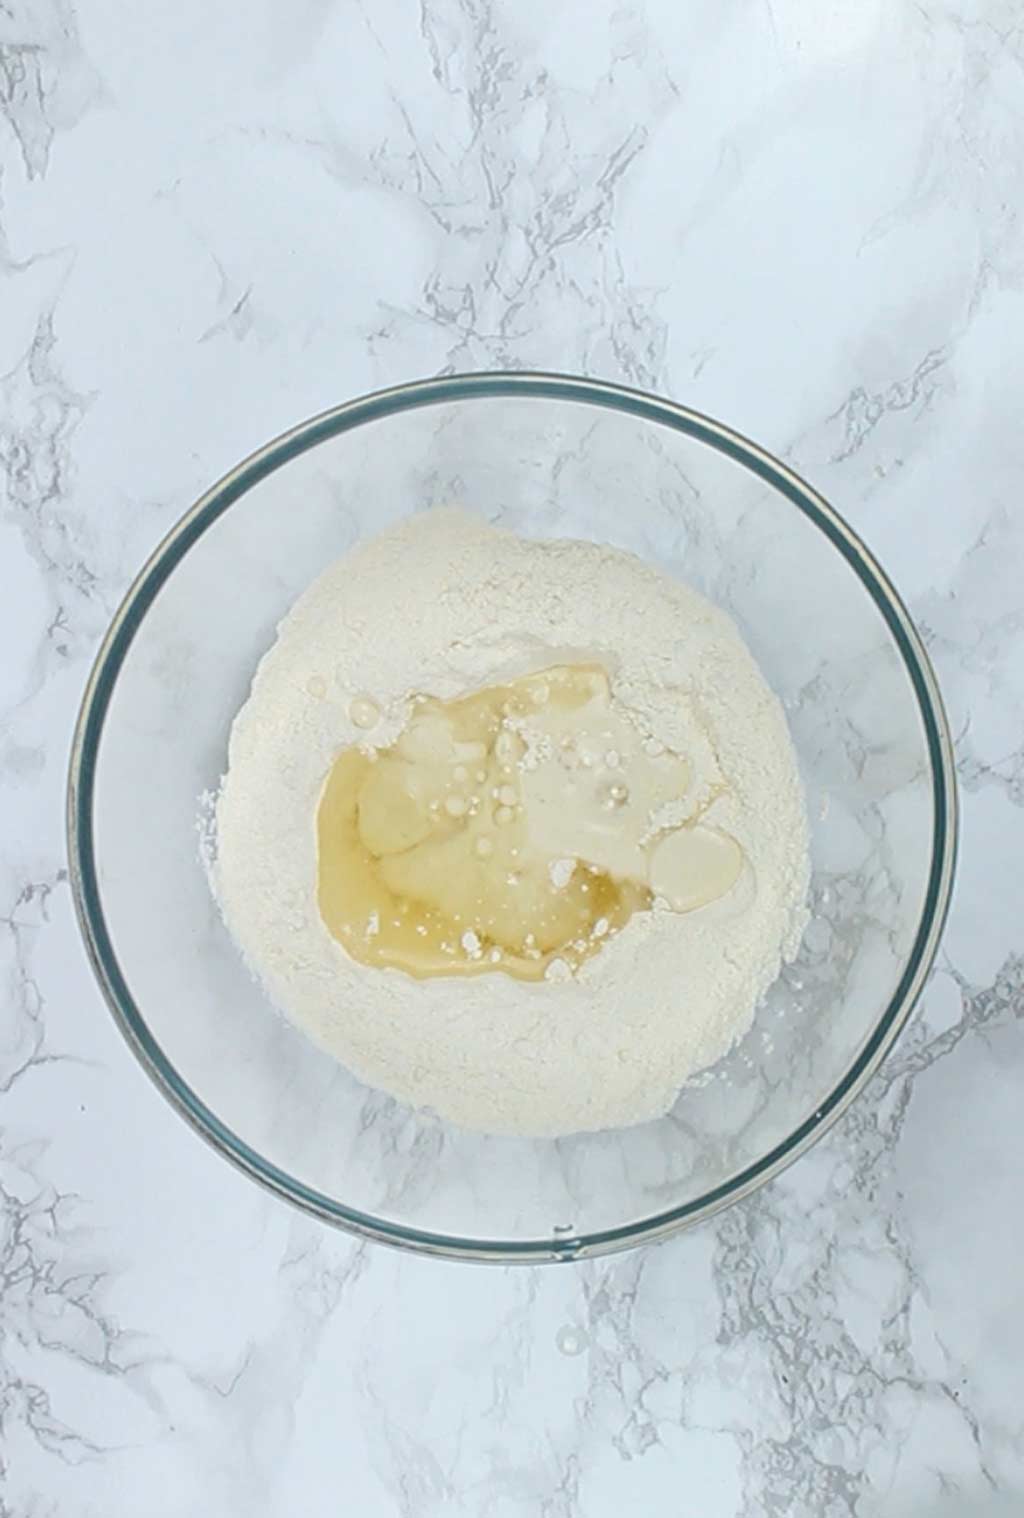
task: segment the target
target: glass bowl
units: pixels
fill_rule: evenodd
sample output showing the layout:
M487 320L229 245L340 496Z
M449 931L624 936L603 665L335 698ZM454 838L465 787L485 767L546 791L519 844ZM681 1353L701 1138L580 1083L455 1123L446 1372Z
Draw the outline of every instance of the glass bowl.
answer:
M91 674L75 735L69 785L69 848L76 907L95 971L121 1031L165 1096L212 1145L271 1191L336 1226L424 1253L501 1261L569 1260L655 1239L708 1216L768 1180L830 1127L876 1069L910 1013L934 957L949 898L955 851L955 797L950 740L934 675L909 616L878 565L837 513L786 467L724 426L669 402L614 385L550 374L490 373L421 381L352 401L302 424L251 456L194 505L150 558L117 613ZM522 535L589 538L627 549L692 584L731 613L787 711L808 797L812 855L811 919L800 954L767 995L748 1035L716 1066L685 1088L667 1117L635 1128L545 1141L480 1136L454 1128L365 1087L281 1016L248 976L211 899L198 842L201 798L219 785L230 725L279 620L313 576L357 541L429 505L456 502Z

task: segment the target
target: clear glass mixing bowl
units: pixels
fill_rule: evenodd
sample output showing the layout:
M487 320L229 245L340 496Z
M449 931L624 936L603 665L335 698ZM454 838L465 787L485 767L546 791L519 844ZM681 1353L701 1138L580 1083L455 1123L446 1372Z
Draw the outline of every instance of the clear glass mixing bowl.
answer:
M204 496L170 533L134 582L104 642L86 692L75 738L69 788L69 855L79 918L98 979L125 1038L168 1099L214 1147L276 1194L352 1232L432 1254L507 1261L572 1259L658 1238L747 1194L807 1148L836 1120L883 1058L909 1014L931 964L947 907L955 852L955 796L949 735L932 669L908 615L878 565L833 509L788 469L725 427L668 402L606 383L512 372L418 382L351 402L303 424L249 458ZM196 836L201 797L219 784L229 729L259 658L293 599L330 560L409 513L455 501L522 535L587 537L625 548L692 584L731 612L787 710L807 792L812 832L812 917L799 958L770 991L747 1037L655 1124L549 1142L486 1137L457 1130L364 1087L275 1011L244 970L210 896Z

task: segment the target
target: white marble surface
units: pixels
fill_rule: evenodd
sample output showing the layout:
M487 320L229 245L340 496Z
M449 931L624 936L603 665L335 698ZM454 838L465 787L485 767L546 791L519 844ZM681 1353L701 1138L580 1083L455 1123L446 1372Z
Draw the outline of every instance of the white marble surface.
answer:
M1024 431L1020 423L1024 317L1024 15L1018 0L572 0L251 0L5 0L0 5L0 945L3 994L0 1045L0 1511L5 1517L260 1518L357 1512L369 1518L603 1518L619 1511L707 1518L911 1518L1024 1511L1024 1317L1022 1295L1024 708ZM140 559L201 488L253 447L304 415L379 384L443 370L504 365L570 368L650 386L719 415L787 457L831 497L880 554L925 629L951 707L964 797L958 894L937 973L893 1057L845 1122L783 1179L709 1226L657 1248L579 1267L497 1271L432 1263L355 1245L273 1202L200 1144L146 1081L105 1013L76 936L65 869L62 798L70 726L95 643Z

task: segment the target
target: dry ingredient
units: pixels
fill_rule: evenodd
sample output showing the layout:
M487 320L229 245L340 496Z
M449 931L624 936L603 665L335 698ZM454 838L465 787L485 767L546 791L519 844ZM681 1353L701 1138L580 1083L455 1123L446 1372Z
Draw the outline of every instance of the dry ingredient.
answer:
M523 541L459 510L432 510L360 547L323 573L286 616L231 732L228 769L217 803L214 884L228 926L273 1000L296 1022L367 1082L473 1130L543 1136L626 1125L663 1115L687 1079L722 1055L749 1027L758 999L800 942L809 863L803 801L785 718L730 620L699 595L625 553L592 543Z

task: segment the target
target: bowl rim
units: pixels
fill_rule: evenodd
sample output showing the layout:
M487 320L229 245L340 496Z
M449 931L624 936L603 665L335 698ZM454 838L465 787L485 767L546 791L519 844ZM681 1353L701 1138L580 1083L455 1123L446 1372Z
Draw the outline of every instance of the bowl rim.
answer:
M100 646L87 681L72 740L66 803L69 873L78 922L97 981L122 1035L162 1094L210 1145L269 1191L318 1218L362 1237L430 1256L501 1263L568 1261L612 1252L659 1239L704 1220L765 1184L800 1156L837 1121L876 1070L907 1021L933 963L949 907L957 847L958 817L953 746L936 676L923 643L904 604L875 558L834 508L788 466L733 429L679 403L616 383L560 373L527 370L474 372L413 381L363 395L308 418L255 451L215 483L184 514L153 551L127 591ZM320 442L381 418L447 402L510 397L578 402L631 415L691 436L729 457L779 491L819 529L846 560L874 601L902 658L918 704L931 766L933 821L928 879L916 935L897 985L868 1038L826 1098L790 1134L759 1159L692 1200L627 1224L572 1236L513 1240L470 1239L411 1227L349 1207L277 1167L227 1127L182 1078L150 1030L120 968L103 911L93 832L93 800L100 740L111 696L128 649L161 587L201 535L257 482Z

